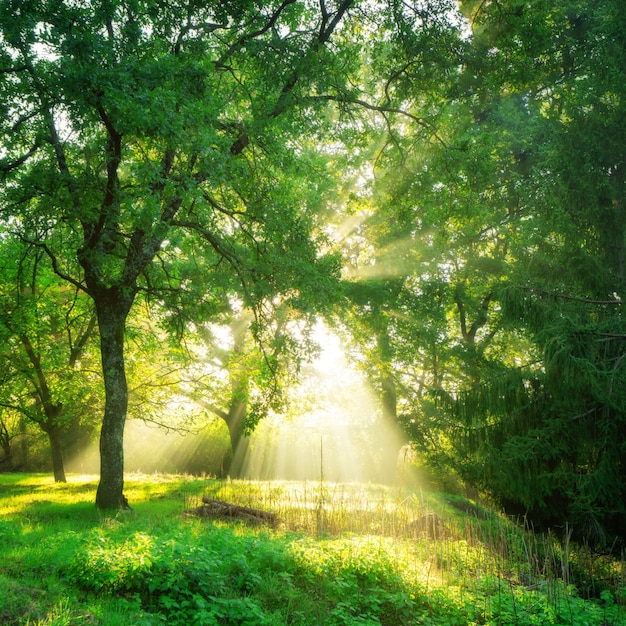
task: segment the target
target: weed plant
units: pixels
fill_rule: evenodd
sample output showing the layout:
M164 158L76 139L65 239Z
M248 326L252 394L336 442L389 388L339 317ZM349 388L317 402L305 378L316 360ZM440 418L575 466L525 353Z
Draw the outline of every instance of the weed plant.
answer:
M541 534L467 501L433 493L412 492L372 485L337 485L315 483L221 481L180 476L127 476L126 491L134 511L105 518L93 506L97 478L70 476L68 484L56 484L43 475L0 475L0 625L60 625L83 624L124 625L359 625L409 626L526 625L616 626L626 624L624 561L601 557L570 543L567 535ZM282 520L279 528L251 527L241 523L202 519L183 514L198 506L203 495L274 512Z

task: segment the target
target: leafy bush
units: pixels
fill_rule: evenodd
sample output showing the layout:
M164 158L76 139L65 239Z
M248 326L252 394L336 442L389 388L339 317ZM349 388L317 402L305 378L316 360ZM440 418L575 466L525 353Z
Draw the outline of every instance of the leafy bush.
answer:
M307 623L312 607L306 596L314 589L320 622L331 625L408 623L416 607L393 563L383 552L373 552L368 545L355 546L351 541L314 542L309 539L295 541L273 537L239 535L233 528L213 527L201 531L196 527L179 527L173 534L150 535L143 531L125 535L123 526L113 532L102 527L92 530L83 550L66 569L66 578L84 590L133 598L138 608L164 619L170 624L255 624L298 623ZM302 611L302 601L310 606L305 615Z
M163 616L169 624L209 624L214 623L235 624L270 624L259 603L253 596L262 579L260 572L267 575L277 571L284 572L291 566L287 557L280 549L271 549L272 545L262 538L239 536L229 529L221 529L199 534L190 527L180 527L171 535L152 536L142 532L136 532L124 538L108 534L103 528L94 529L84 550L67 569L67 575L71 581L84 589L102 593L130 595L138 600L142 609Z

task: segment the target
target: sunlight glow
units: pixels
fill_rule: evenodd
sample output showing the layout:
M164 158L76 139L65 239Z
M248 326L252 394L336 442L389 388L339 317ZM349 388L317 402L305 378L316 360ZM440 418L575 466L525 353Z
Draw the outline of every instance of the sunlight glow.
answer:
M290 408L288 415L272 414L262 420L250 438L244 459L235 465L243 468L242 477L254 479L348 482L391 483L405 474L406 455L398 455L404 443L398 427L383 420L379 401L355 363L348 360L339 337L319 321L314 330L313 338L320 347L319 356L303 368L299 385L289 390ZM129 419L126 424L124 441L126 473L133 472L153 473L157 472L226 475L230 441L225 422L218 418L206 419L204 428L193 432L175 432L176 424L188 430L194 426L193 419L181 420L179 414L187 405L173 396L167 414L160 421L169 426L170 430L136 419ZM76 458L67 460L66 471L80 473L97 473L99 469L98 442Z
M304 371L301 383L292 393L292 411L290 416L275 416L261 423L251 438L248 454L244 464L244 476L256 479L325 480L335 482L389 482L393 480L402 440L397 426L383 422L378 401L369 387L363 375L348 362L339 338L319 323L315 331L315 337L321 348L320 356Z

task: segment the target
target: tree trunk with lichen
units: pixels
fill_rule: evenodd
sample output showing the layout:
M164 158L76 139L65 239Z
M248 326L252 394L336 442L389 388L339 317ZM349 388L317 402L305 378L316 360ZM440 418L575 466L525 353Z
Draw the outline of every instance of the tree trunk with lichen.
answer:
M110 289L99 298L95 298L99 324L101 354L105 389L105 408L100 437L100 457L101 461L100 478L96 496L96 505L101 510L128 508L128 502L123 494L124 464L123 436L128 407L128 387L126 378L124 356L124 343L125 325L132 299L121 297L120 289Z

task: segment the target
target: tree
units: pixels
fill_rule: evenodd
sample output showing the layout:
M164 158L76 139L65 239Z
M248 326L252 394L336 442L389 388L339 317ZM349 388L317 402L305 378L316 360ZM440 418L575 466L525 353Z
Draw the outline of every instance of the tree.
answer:
M95 334L95 315L85 296L61 281L42 262L45 253L14 241L6 240L2 244L2 259L0 263L0 302L3 310L0 316L0 334L2 338L2 356L6 365L0 399L0 406L6 410L15 412L45 432L49 440L54 478L58 482L65 482L64 453L71 435L74 440L86 439L91 429L89 415L93 410L97 395L91 389L89 372L90 342ZM8 431L3 427L5 445L9 443Z
M439 308L416 296L417 284L424 284L424 274L432 271L431 258L419 238L421 216L416 212L410 181L416 178L414 165L422 166L433 148L446 144L440 133L444 94L455 74L463 44L456 7L445 2L423 3L391 2L384 21L387 36L374 40L367 50L367 70L363 79L378 96L378 101L366 103L367 114L359 117L359 136L349 154L356 156L341 165L344 173L345 212L333 217L328 229L344 259L344 300L336 310L335 322L350 335L356 361L368 374L371 384L378 394L382 415L395 426L399 423L406 428L411 419L409 407L418 380L423 379L422 355L435 372L441 332L434 329L429 314L441 315ZM427 345L428 356L424 354L424 335L430 339Z
M307 337L312 318L287 309L278 310L272 321L268 321L264 329L266 339L260 347L253 334L254 317L252 311L241 307L241 302L232 301L228 311L211 323L192 329L188 346L191 356L186 387L188 396L199 405L224 421L229 431L231 452L223 467L225 473L237 478L243 468L248 445L248 436L270 412L279 412L285 407L285 391L297 378L301 363L313 350Z
M620 453L624 440L624 406L621 392L623 349L621 318L624 269L623 146L615 140L624 124L623 87L625 22L617 3L605 2L594 5L548 2L536 7L516 2L461 3L474 29L458 81L458 98L450 103L457 117L453 145L458 148L445 159L435 194L445 197L453 221L474 227L463 233L478 240L500 242L499 270L489 272L497 281L473 298L477 304L490 295L489 324L482 332L497 333L472 379L453 381L438 396L441 410L428 424L447 444L447 459L467 478L480 486L513 511L524 512L535 522L551 525L571 522L577 535L597 544L620 532L620 521L625 508L624 469ZM485 246L475 258L482 266L497 259ZM461 198L476 198L472 209L463 216ZM459 313L467 301L468 291L459 293Z
M15 434L13 431L12 425L4 414L4 407L0 407L0 449L2 452L2 457L0 457L0 471L10 470L14 468L13 455L13 439L15 438Z
M328 98L349 93L349 76L357 69L359 54L347 28L329 44L354 2L347 0L331 6L322 1L317 8L294 2L270 3L235 2L210 7L191 1L163 5L157 2L105 1L81 5L70 3L25 3L8 0L1 6L2 47L0 67L3 145L2 159L4 220L22 240L45 251L56 274L91 297L96 310L106 399L100 439L101 475L95 502L103 510L127 505L123 492L123 431L129 402L123 350L126 320L139 292L188 295L186 279L177 271L177 255L201 256L201 264L209 270L204 294L193 293L196 308L212 308L211 277L225 266L232 268L227 289L240 294L246 305L259 312L274 300L295 301L313 284L323 299L336 268L334 259L320 255L311 234L316 206L317 177L302 178L302 168L319 165L306 158L304 137L319 133L324 119L316 111L328 106ZM255 330L260 338L263 320L259 314Z

